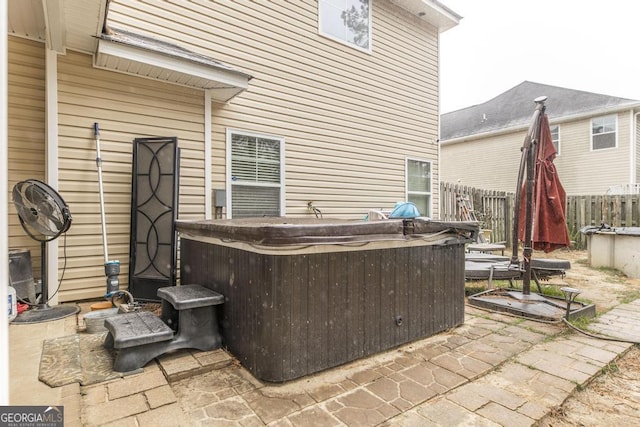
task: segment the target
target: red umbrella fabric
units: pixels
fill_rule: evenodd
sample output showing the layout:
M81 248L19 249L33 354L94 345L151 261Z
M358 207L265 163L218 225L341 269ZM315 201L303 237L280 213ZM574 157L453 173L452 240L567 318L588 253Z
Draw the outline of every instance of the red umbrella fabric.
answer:
M535 179L532 241L534 249L550 252L556 249L569 246L570 242L566 222L566 194L560 182L554 162L557 152L553 144L547 114L543 115L540 130L540 136L537 151L535 170ZM519 240L524 241L525 227L526 193L523 188L519 216Z

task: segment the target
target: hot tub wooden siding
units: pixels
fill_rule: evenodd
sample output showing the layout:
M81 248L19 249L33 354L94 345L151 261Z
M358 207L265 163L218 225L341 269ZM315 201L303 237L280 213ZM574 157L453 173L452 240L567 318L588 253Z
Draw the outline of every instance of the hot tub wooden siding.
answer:
M386 350L461 325L464 319L464 243L459 242L446 244L326 253L267 255L245 250L181 237L181 283L203 285L223 294L226 300L220 312L223 343L257 379L280 382L300 377Z

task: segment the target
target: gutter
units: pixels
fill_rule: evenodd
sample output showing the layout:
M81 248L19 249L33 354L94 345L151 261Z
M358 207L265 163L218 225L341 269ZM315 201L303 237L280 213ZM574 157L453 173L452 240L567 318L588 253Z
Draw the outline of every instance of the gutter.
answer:
M630 183L632 187L638 183L637 176L637 156L638 152L637 143L638 145L637 136L637 127L638 117L640 114L640 112L635 112L631 111L630 114L632 121L630 125L631 138L630 139Z
M211 163L212 159L212 149L211 128L212 124L211 119L211 108L212 98L210 90L206 89L204 92L204 151L205 149L204 158L204 177L205 181L204 183L205 219L209 221L212 217L212 211L211 207L212 203L212 185L211 181L212 177L212 167Z
M637 108L640 108L640 102L634 102L613 107L609 107L571 115L554 118L549 120L550 125L560 124L571 121L607 114L616 113L622 111L630 110L632 111ZM459 137L446 140L440 142L441 145L452 145L458 143L467 142L479 139L521 131L527 131L529 126L526 122L520 125L506 128L498 129L486 132Z
M49 49L45 49L45 79L46 103L45 110L46 120L45 124L46 134L46 149L45 160L46 164L45 171L46 183L59 192L58 184L59 172L59 138L58 103L58 55L56 51ZM59 293L56 293L59 278L58 265L58 240L49 241L46 253L47 260L48 294L50 297L49 305L58 305Z

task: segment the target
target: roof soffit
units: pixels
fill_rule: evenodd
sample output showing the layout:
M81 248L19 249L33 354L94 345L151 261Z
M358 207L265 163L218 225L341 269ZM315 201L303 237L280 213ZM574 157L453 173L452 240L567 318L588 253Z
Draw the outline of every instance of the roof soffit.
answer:
M110 70L199 89L209 90L214 101L225 102L247 89L250 75L216 61L211 58L198 54L176 45L129 32L124 30L113 29L112 34L103 34L100 38L94 60L94 67Z
M462 17L448 7L436 0L389 0L393 3L412 14L417 16L422 20L434 26L441 33L458 25Z

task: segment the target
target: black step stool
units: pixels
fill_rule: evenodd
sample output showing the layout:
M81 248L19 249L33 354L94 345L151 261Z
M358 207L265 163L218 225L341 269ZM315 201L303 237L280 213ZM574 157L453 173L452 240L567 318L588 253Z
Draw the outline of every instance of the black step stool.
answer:
M127 372L141 368L152 359L169 351L186 348L192 348L205 351L220 348L221 342L216 315L216 305L224 303L224 297L218 293L197 284L159 288L157 294L162 300L162 315L159 317L150 312L134 312L121 314L105 319L105 326L109 332L104 343L104 347L117 349L118 353L114 362L114 371ZM174 331L167 323L176 327Z

